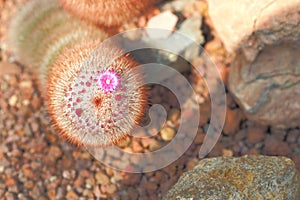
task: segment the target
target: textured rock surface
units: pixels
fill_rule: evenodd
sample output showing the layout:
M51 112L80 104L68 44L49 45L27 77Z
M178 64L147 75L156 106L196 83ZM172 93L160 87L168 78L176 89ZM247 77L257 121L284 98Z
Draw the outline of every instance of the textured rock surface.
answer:
M164 198L165 200L172 199L203 199L207 200L226 199L276 199L295 200L299 199L299 176L294 164L290 159L283 157L251 156L246 156L238 158L222 157L206 159L202 160L193 170L184 174L177 183L167 194Z
M299 57L300 49L300 31L299 27L300 23L300 0L294 0L288 1L280 0L246 1L230 0L223 3L219 0L209 0L209 12L216 29L226 48L231 53L235 52L228 83L231 92L241 107L245 112L248 118L256 122L266 125L271 125L280 128L286 128L300 126L300 61Z
M276 38L268 38L269 42L276 41L277 38L281 36L289 36L291 37L299 34L300 30L296 28L299 21L299 12L297 15L297 10L299 11L300 0L253 0L249 1L231 0L227 0L226 3L222 0L208 0L209 8L209 14L219 36L222 40L227 50L232 53L240 47L240 43L245 37L249 37L253 32L264 29L269 29L275 31ZM262 35L267 35L271 32L261 32ZM291 31L290 27L296 30Z
M300 43L287 43L285 44L268 46L259 54L254 62L247 62L244 55L238 56L237 57L232 66L229 76L229 88L236 100L245 112L246 116L252 120L261 124L270 125L280 128L285 128L299 126L300 122L300 61L299 57L300 53Z

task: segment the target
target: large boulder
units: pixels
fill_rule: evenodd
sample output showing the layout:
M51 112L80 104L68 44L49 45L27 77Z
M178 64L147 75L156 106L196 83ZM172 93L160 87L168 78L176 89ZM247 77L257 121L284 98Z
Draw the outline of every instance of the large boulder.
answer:
M229 90L245 113L248 118L260 124L269 125L279 128L286 128L300 126L300 27L300 0L280 0L276 1L270 0L256 0L250 1L228 0L226 3L221 0L208 0L209 4L209 14L217 32L224 44L227 51L234 54L228 81Z
M265 199L273 199L296 200L300 198L299 194L300 190L299 175L292 160L286 157L252 156L244 156L239 158L227 157L221 157L205 159L199 162L193 170L183 174L174 187L170 189L164 198L164 200L173 200L200 199L211 200L224 199L241 200L246 199L250 200Z

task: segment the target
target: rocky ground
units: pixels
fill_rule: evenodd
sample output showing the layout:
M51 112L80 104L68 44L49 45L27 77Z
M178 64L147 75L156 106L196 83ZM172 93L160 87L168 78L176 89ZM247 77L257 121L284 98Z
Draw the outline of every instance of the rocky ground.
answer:
M92 157L86 150L72 146L60 138L52 127L45 108L44 102L37 88L34 75L20 64L12 64L13 58L5 41L5 36L9 20L16 10L16 6L21 5L26 0L0 0L0 97L0 199L95 199L160 199L176 182L183 172L192 169L199 160L197 156L208 126L210 115L209 102L204 98L208 96L206 88L200 86L204 84L202 80L197 80L198 94L204 99L199 101L201 105L201 117L199 133L187 152L178 160L165 168L151 173L133 174L118 171L104 165ZM245 118L242 112L229 94L227 94L227 108L226 121L222 136L207 157L226 156L239 156L249 154L278 155L291 157L300 172L300 128L281 130L255 124ZM200 0L193 8L187 8L176 14L179 18L190 18L191 12L200 11L203 15L205 24L201 27L206 40L205 48L220 69L225 83L228 70L228 64L225 58L225 52L220 41L216 37L206 13L206 4ZM122 144L128 151L137 152L153 151L168 143L176 126L170 128L151 140L131 139ZM156 101L168 104L169 93L159 92L159 88L152 91L159 93L161 98ZM176 104L169 110L169 121L176 120ZM131 27L138 26L147 18L143 15L136 24L127 25ZM150 15L161 12L158 9L154 9ZM195 63L200 58L195 58Z

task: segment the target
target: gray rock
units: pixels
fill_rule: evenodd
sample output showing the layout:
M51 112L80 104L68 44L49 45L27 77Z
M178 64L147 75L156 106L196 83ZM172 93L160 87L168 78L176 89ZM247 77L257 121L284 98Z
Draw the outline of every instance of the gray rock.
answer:
M171 35L173 30L177 23L178 19L179 18L170 11L166 11L152 17L148 22L146 28L147 35L152 39L164 39L170 36ZM152 29L157 29L157 28L166 30L167 31L159 32L154 30L153 32Z
M274 199L295 200L299 200L299 190L300 186L299 181L299 176L294 164L289 158L281 157L255 156L244 156L239 158L225 157L211 158L202 160L193 170L183 174L179 180L171 190L170 189L164 198L164 200L178 200L194 199L217 200L230 199L234 200L245 199Z
M169 37L164 39L165 40L159 39L154 39L146 35L142 37L142 41L146 43L151 43L154 47L162 49L169 49L173 51L175 53L179 54L185 51L189 48L192 48L192 46L194 50L196 46L197 47L199 48L198 44L199 45L204 43L204 38L201 31L202 17L200 14L195 14L195 15L184 21L181 25L177 33L172 33ZM165 35L169 33L169 31L167 30L155 29L157 30L150 30L152 31L154 35ZM195 56L194 54L193 56L189 56L188 59L194 58ZM181 35L182 33L184 36L183 38Z
M300 43L294 43L296 42L266 47L259 54L254 62L247 62L244 55L238 54L238 55L232 65L228 81L230 91L248 118L257 123L265 125L270 125L277 128L286 128L300 126L300 62L299 58L300 48Z
M246 38L250 36L257 31L258 31L265 35L269 42L278 40L278 36L283 35L288 37L292 37L299 34L299 18L300 0L253 0L249 1L233 0L228 0L225 2L222 0L208 0L209 15L215 28L225 47L228 52L233 53L240 47L240 43ZM274 33L267 31L261 32L260 29L274 29ZM286 26L286 28L282 27Z
M185 20L181 25L179 30L178 31L183 34L190 38L192 40L196 42L199 46L197 45L191 44L185 49L185 53L184 54L186 59L191 60L197 56L199 52L200 46L200 44L203 44L205 41L204 37L202 34L201 27L202 21L202 17L200 14L196 14L191 17Z
M255 0L249 1L229 0L225 3L221 0L209 0L209 14L220 38L221 38L227 51L234 54L228 81L229 89L241 108L245 111L246 116L250 119L260 124L273 126L277 128L288 128L300 125L300 61L299 57L300 49L300 31L299 27L300 21L300 0L292 0L288 1L282 0Z

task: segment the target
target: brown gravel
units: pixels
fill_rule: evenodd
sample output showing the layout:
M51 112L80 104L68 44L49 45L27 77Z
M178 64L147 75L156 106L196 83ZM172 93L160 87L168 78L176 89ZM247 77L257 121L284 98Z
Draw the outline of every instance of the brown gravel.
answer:
M204 132L207 128L210 114L209 102L205 100L201 109L201 118L199 132L190 148L182 157L172 164L160 170L151 173L135 174L124 173L110 168L95 160L87 151L70 145L56 135L47 116L46 109L33 77L30 72L19 65L8 63L11 58L4 40L4 36L7 30L7 22L16 10L16 6L22 4L25 0L8 1L0 0L0 116L0 199L80 199L93 199L97 198L106 199L159 199L175 184L182 173L193 168L199 159L197 158L199 150L205 136ZM240 110L228 94L227 100L228 110L223 134L209 156L238 156L246 154L285 155L292 158L300 171L300 132L298 128L286 131L274 130L268 127L262 127L245 120ZM120 144L121 147L133 152L141 152L154 151L167 144L172 135L167 137L159 135L149 139L133 139L129 137ZM219 63L220 69L223 69L226 78L227 65L224 50L219 40L213 39L206 47L211 55L214 62ZM202 79L196 78L195 85L199 95L205 98L209 97ZM170 121L174 126L178 126L178 108L168 108L171 114ZM204 13L205 4L197 3L197 9ZM169 98L160 95L157 101L163 101ZM138 23L145 24L146 18L141 17ZM209 24L207 17L205 21ZM184 116L190 113L183 113Z

